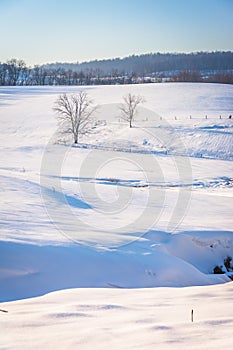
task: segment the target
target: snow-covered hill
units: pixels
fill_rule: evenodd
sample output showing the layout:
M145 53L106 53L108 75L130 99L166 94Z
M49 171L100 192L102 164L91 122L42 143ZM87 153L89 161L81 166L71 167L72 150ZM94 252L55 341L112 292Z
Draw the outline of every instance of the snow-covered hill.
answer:
M127 303L132 299L132 319L129 323L139 335L138 323L144 325L138 345L153 327L159 340L149 342L144 348L152 348L154 344L161 345L163 349L169 348L167 341L170 328L174 330L169 339L178 349L187 348L187 338L178 343L185 320L175 320L168 312L164 313L164 322L144 321L144 316L137 314L139 307L147 314L149 306L141 301L143 297L159 300L155 310L160 314L159 304L167 303L175 294L190 301L185 317L189 317L190 309L199 303L204 307L200 295L223 297L223 309L229 310L225 303L232 287L228 286L201 287L196 297L196 289L175 289L171 287L201 286L230 282L228 275L233 274L224 267L224 260L233 253L232 210L232 140L233 122L228 116L232 114L233 86L210 84L147 84L149 85L83 87L99 106L95 117L97 126L93 133L82 137L78 147L73 147L69 141L59 140L55 115L52 108L59 93L79 91L79 87L0 87L1 153L0 179L1 183L0 284L0 301L4 302L38 296L57 290L79 287L92 288L87 290L60 292L36 299L6 303L0 306L9 310L9 314L1 313L0 322L4 322L6 338L0 340L0 348L31 348L36 341L40 349L52 336L34 326L36 338L30 337L27 345L24 337L19 335L22 325L28 330L32 325L30 307L42 320L38 323L50 327L56 321L54 332L59 332L59 327L68 326L60 343L65 342L80 318L77 314L83 315L89 324L88 312L74 308L75 299L83 298L83 304L88 305L87 295L96 295L97 318L103 317L100 305L114 313L119 311L119 322L128 315ZM131 130L121 119L118 108L123 96L129 92L145 96L146 102L139 110ZM187 328L193 338L198 332L210 332L210 326L223 324L227 331L218 335L229 334L227 326L232 324L230 314L207 315L211 309L211 302L194 329ZM75 348L80 341L83 349L92 349L92 343L84 341L86 323L82 322L78 341L71 339L68 348ZM94 338L116 347L120 345L109 336L109 343L103 333L104 324L94 334ZM171 302L168 311L173 315L179 313L181 300ZM133 348L134 338L130 330L121 340L131 339L128 348ZM124 288L143 288L147 287L170 287L170 289L128 290ZM215 266L223 266L223 274L212 274ZM38 341L41 331L46 335L43 341ZM108 288L123 288L120 294ZM41 305L45 313L41 314L37 305ZM12 322L17 310L18 314L13 327ZM96 327L95 321L91 314L92 326ZM200 343L193 340L193 348ZM58 302L65 306L59 309ZM73 299L71 306L66 302ZM22 309L25 314L21 320ZM96 310L94 305L90 313Z

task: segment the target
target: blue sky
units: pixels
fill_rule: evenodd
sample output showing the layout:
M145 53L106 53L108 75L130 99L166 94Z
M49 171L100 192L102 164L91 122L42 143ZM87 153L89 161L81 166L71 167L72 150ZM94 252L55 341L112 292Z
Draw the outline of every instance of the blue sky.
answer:
M0 61L5 61L10 58L22 58L30 65L60 61L73 62L126 56L132 54L138 54L152 52L189 52L200 51L233 50L233 0L0 0L0 31L1 35L0 48Z

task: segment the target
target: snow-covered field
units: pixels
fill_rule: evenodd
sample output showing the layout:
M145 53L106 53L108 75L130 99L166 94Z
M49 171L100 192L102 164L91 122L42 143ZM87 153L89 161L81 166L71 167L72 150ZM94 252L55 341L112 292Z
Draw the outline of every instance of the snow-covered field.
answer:
M223 285L203 287L136 289L132 290L118 289L74 289L48 294L42 297L3 304L2 307L7 308L8 313L1 314L1 335L0 339L1 349L111 349L115 350L122 349L148 349L185 350L189 349L202 350L206 349L217 350L221 347L228 350L232 349L233 306L232 287L230 283ZM191 310L193 310L193 322L191 322Z
M233 274L224 267L224 259L233 254L232 207L233 184L232 179L233 145L232 141L233 121L227 117L232 114L233 86L213 84L156 84L129 86L110 86L88 87L86 90L99 106L95 116L97 126L93 133L82 137L79 147L72 147L68 139L64 142L58 134L55 115L52 108L59 93L79 91L78 87L0 87L1 153L0 179L1 183L0 283L0 309L8 310L8 314L0 311L0 349L54 348L65 349L121 348L166 349L215 349L224 343L225 349L231 349L233 320L232 309L232 283L227 275ZM144 95L146 102L139 109L132 130L120 117L119 104L128 92ZM224 274L212 274L216 265L223 266ZM189 320L194 309L194 323ZM63 290L78 287L82 289Z

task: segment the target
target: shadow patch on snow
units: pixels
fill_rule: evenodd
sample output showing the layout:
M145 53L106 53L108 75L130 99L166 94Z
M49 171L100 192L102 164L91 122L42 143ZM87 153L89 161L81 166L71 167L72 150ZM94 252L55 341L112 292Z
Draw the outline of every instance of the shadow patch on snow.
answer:
M0 301L7 301L34 297L58 290L74 288L138 288L161 287L184 287L198 285L208 285L229 282L229 278L225 275L213 275L213 267L221 263L227 255L233 256L233 232L215 231L192 231L184 233L171 234L161 231L150 231L143 238L118 248L105 250L81 244L74 243L59 245L50 245L42 246L4 241L0 242ZM97 305L99 310L119 310L122 306L111 304ZM85 306L80 310L84 312L89 308ZM81 311L76 308L77 312Z
M7 88L3 86L1 87L0 88L0 106L5 106L10 105L12 101L15 101L24 99L32 97L40 97L43 95L55 95L67 93L67 91L70 93L75 93L78 91L82 90L93 89L93 87L86 87L68 86L70 87L64 86L12 86Z
M85 209L92 209L93 207L87 203L83 201L75 196L67 195L69 194L65 194L62 192L54 190L56 189L45 188L43 189L44 193L49 197L47 198L52 197L56 200L57 204L61 204L65 205L67 204L72 207L74 208Z
M150 329L153 331L170 331L174 328L168 326L160 325L159 326L155 325L157 326L152 326Z
M59 313L53 313L48 315L49 317L58 319L73 318L87 317L91 317L92 316L84 313L74 312L61 312Z
M213 326L218 326L230 324L233 324L233 319L220 319L218 320L213 320L205 322L207 324Z

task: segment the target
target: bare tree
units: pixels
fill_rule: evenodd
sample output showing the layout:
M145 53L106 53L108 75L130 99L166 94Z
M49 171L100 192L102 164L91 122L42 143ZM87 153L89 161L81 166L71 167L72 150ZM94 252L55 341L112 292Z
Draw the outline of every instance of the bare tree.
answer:
M54 111L57 113L57 118L60 126L63 133L70 133L73 135L74 143L77 144L80 134L84 134L91 130L92 126L91 121L91 117L95 110L96 110L97 106L93 105L93 101L89 98L86 92L81 91L77 94L69 95L66 94L60 95L55 103Z
M7 61L8 79L8 84L13 86L17 85L18 79L19 81L20 76L26 69L26 63L22 60L18 60L13 58L13 59Z
M130 128L132 128L132 122L134 119L137 109L138 105L145 102L145 100L142 96L138 95L134 95L130 93L127 94L127 95L123 97L124 103L120 108L121 112L121 118L130 123L129 124Z
M3 86L7 84L7 77L8 73L7 68L7 64L5 63L1 63L0 61L0 86Z

